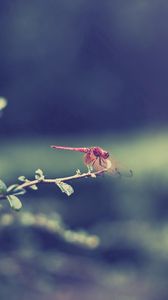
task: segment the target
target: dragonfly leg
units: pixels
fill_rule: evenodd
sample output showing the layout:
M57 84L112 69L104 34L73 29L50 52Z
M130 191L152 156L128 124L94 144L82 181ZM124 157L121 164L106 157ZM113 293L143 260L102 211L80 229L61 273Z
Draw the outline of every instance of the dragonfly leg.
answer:
M87 165L88 173L91 173L93 171L93 167L91 165Z
M95 163L97 159L94 158L94 160L93 158L87 166L88 170L89 173L93 172L94 168L93 168Z

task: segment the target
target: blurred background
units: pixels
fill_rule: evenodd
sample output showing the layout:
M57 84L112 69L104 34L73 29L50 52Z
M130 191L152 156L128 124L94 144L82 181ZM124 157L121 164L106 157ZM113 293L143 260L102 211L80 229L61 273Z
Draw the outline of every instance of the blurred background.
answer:
M8 203L3 202L0 212L0 296L2 300L8 299L77 300L103 299L108 300L166 300L168 292L168 184L168 123L167 118L168 100L168 37L167 33L168 19L168 3L164 0L106 0L102 1L90 0L31 0L27 1L15 0L0 0L0 96L8 99L8 105L0 119L1 150L0 155L0 178L9 184L15 183L18 176L23 175L33 179L35 169L42 168L47 178L52 178L74 174L77 168L85 172L80 153L54 151L49 145L85 146L100 145L134 172L134 178L115 178L108 176L71 182L76 192L69 198L54 186L41 187L38 192L30 191L23 199L23 210L17 213L10 210Z

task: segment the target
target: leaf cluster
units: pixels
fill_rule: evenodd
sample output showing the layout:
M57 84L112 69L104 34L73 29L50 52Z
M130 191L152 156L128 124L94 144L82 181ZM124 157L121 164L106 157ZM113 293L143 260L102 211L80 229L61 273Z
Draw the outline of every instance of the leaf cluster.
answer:
M74 191L73 187L62 180L58 179L45 179L44 172L40 169L35 170L35 175L33 180L28 179L24 176L23 175L18 177L18 180L22 183L20 184L18 183L7 186L4 181L0 180L0 200L6 200L9 202L10 206L13 210L19 211L22 207L22 202L20 198L23 195L29 190L27 189L38 190L38 184L43 183L55 183L60 190L68 196L75 192ZM75 174L79 174L79 172Z

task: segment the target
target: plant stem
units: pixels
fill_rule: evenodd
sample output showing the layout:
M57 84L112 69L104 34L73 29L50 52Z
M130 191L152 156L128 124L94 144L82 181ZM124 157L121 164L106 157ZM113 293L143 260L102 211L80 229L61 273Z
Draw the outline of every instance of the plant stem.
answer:
M33 185L37 185L41 183L52 184L58 182L62 182L77 179L83 178L96 177L96 175L99 175L107 171L106 170L105 168L103 171L92 172L92 173L90 172L79 174L78 173L74 175L66 177L51 179L45 179L47 178L39 179L35 179L31 181L27 181L22 184L19 185L16 189L16 190L25 189Z

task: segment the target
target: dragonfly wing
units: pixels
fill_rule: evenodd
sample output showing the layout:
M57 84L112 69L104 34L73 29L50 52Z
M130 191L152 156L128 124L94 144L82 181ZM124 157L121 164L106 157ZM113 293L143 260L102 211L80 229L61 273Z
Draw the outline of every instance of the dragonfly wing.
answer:
M100 157L96 157L92 152L88 152L84 157L84 162L87 166L91 166L92 167L94 171L102 171L106 169L110 169L112 167L111 160L102 158Z
M117 175L121 176L132 177L133 175L133 173L131 169L130 169L126 166L122 164L116 160L112 158L110 158L111 164L111 166L108 171L110 173L113 175Z
M95 157L95 156L92 152L88 152L88 153L84 155L84 164L87 165L88 169L92 169L94 171L98 171L104 168L101 167L101 169L99 163L99 158Z
M85 154L84 157L84 164L87 165L91 165L95 162L96 158L93 154L94 153L89 152Z
M104 159L99 157L95 157L91 162L90 165L92 166L93 170L97 172L98 171L103 171L110 168L111 166L111 161L108 159Z
M132 170L131 170L113 158L110 157L110 158L105 159L101 157L97 157L90 151L84 155L84 161L85 165L90 166L92 167L94 171L102 171L107 170L108 173L112 175L116 175L130 177L133 175Z
M112 165L111 166L111 161L108 159L101 158L99 157L94 164L94 168L95 166L96 170L101 171L110 169Z

